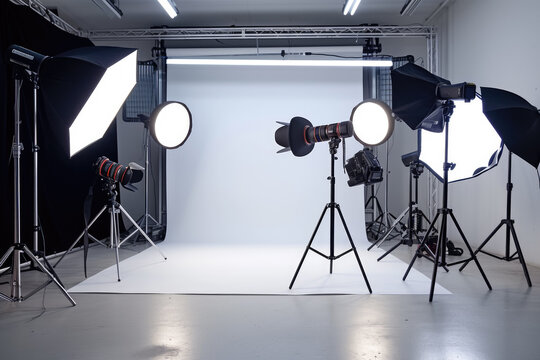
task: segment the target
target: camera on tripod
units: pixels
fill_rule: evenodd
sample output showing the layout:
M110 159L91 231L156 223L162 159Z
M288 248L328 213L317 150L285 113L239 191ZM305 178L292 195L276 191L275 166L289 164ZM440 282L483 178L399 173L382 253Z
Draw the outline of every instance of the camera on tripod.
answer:
M128 190L133 191L138 190L133 184L141 181L143 177L143 172L144 168L132 161L128 166L125 166L110 160L105 156L100 156L93 165L97 175L104 179L111 181L114 183L119 182L122 186Z

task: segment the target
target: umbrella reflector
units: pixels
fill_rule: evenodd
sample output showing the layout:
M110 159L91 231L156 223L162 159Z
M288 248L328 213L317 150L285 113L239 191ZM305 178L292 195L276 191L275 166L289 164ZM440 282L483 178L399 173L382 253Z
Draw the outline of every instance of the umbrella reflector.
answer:
M511 92L499 89L487 87L481 87L483 108L484 113L503 141L509 150L536 168L540 163L540 116L538 109L519 96Z

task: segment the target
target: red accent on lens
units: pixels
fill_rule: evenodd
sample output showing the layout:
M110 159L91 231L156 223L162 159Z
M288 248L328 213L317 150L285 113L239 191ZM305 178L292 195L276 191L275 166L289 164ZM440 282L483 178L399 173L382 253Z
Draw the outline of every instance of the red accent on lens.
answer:
M121 168L121 166L118 166L114 173L113 178L115 181L116 179L116 177L118 173Z
M310 127L306 125L304 129L303 136L304 136L304 140L307 145L311 144L310 143L307 138L306 130Z
M99 170L99 175L102 175L101 170L102 172L102 168L106 161L108 161L108 159L106 158L102 160Z
M128 169L126 167L126 171L124 171L120 180L120 183L123 183L123 180L126 173Z

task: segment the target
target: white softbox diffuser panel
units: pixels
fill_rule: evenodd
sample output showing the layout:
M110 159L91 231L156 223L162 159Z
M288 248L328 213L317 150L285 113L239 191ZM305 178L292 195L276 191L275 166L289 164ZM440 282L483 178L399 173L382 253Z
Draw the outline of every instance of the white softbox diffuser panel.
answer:
M228 243L270 244L274 243L307 244L325 204L329 202L330 186L327 178L330 173L330 156L327 142L316 144L312 153L299 159L290 153L276 154L280 147L274 142L274 132L279 126L276 121L289 122L292 117L301 116L310 120L314 126L349 120L352 108L362 101L362 68L317 68L197 66L168 65L168 100L184 102L189 108L193 118L193 129L190 137L182 147L167 152L167 242ZM340 147L336 164L336 200L340 205L355 242L365 241L363 186L348 188L342 165L342 148ZM336 245L348 246L347 240L336 212ZM328 244L329 231L327 214L318 234L322 244ZM363 147L350 137L347 141L347 159Z

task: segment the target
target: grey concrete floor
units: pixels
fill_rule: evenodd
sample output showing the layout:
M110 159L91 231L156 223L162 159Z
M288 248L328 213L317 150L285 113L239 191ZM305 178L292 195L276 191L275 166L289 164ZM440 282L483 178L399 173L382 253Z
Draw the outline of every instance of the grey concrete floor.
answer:
M276 359L490 359L540 359L540 269L529 266L533 287L527 286L519 263L499 261L483 255L480 260L495 290L488 291L478 271L472 262L462 274L453 266L449 273L439 270L438 282L455 294L451 295L436 295L433 303L428 303L428 295L368 295L286 296L74 294L78 306L72 307L59 290L52 285L21 303L0 302L0 359ZM56 270L67 288L83 280L81 251L66 257ZM89 273L93 274L114 263L114 253L109 249L94 246L89 253ZM43 276L35 271L23 274L23 293L32 290ZM412 257L412 248L401 246L393 254L408 262ZM419 259L414 267L431 277L431 264L425 259ZM136 245L120 251L123 257L131 256L147 246ZM185 276L190 274L163 274L164 277Z

